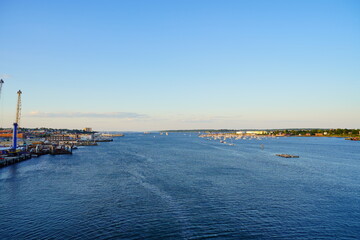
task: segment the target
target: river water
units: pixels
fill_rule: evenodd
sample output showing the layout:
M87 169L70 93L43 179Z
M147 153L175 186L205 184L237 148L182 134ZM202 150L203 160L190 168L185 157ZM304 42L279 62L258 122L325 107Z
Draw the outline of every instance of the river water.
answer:
M71 156L44 156L0 169L0 239L204 239L208 238L223 239L360 239L360 142L348 141L338 138L304 138L298 137L257 140L234 140L232 146L200 138L196 134L184 133L172 133L168 135L132 133L122 138L116 138L114 142L102 143L96 147L81 147ZM276 153L300 155L298 159L277 158Z

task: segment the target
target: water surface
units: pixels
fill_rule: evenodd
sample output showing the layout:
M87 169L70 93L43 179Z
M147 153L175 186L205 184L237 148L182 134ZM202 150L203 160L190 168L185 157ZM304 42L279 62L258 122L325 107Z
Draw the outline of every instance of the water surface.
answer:
M257 140L234 140L235 147L200 138L195 134L173 133L166 135L134 133L96 147L81 147L71 156L45 156L0 169L0 239L205 239L209 238L232 239L360 239L360 142L345 141L339 138L285 138ZM300 155L300 159L288 159L276 157L277 152Z

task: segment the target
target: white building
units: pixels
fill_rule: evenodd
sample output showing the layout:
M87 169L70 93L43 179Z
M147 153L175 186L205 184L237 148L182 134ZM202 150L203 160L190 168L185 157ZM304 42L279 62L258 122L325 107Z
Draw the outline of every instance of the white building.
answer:
M94 138L93 134L79 134L78 137L80 140L85 141L90 141L94 139Z

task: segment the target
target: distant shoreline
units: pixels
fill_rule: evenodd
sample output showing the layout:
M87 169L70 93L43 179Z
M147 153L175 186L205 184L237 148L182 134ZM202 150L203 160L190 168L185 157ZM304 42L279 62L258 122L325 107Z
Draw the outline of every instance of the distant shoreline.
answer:
M207 129L199 130L201 129L191 130L177 130L159 131L162 132L178 132L182 133L187 132L203 134L225 134L239 136L244 135L248 136L252 136L287 137L329 137L346 138L350 138L349 140L353 140L351 138L355 138L357 140L360 136L360 129L331 129L313 128L309 128L303 129L298 128L294 129L275 129L257 130L251 129L252 130L244 129L246 130L223 129L218 129L220 130L212 129Z

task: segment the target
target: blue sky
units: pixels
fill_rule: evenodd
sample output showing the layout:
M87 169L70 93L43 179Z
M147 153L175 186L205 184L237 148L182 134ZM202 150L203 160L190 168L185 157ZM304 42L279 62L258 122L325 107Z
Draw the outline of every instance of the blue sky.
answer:
M229 1L194 0L150 1L94 1L32 1L0 0L0 76L5 80L0 102L1 126L10 127L15 117L16 93L18 89L23 90L22 127L52 127L81 128L89 126L97 130L146 130L212 128L280 128L301 127L360 128L360 1L341 0L283 1Z

